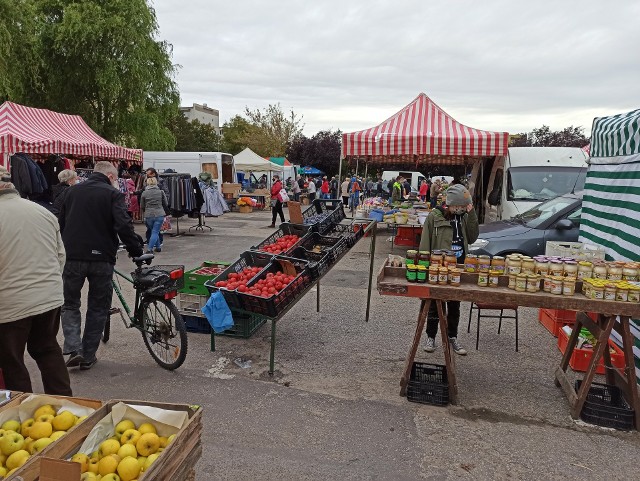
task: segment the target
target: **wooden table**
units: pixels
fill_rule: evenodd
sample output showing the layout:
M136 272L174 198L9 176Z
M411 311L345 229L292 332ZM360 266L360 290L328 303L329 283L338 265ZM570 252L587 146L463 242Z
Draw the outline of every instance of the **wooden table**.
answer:
M477 274L462 273L462 286L436 285L411 283L406 280L404 268L392 268L385 264L378 275L377 284L378 291L384 295L411 297L422 299L414 338L408 354L400 383L402 396L406 395L406 390L412 367L425 325L431 301L435 301L438 308L439 324L449 384L449 395L452 403L456 404L458 391L455 369L455 359L449 346L445 308L447 300L573 310L579 312L560 366L555 373L555 383L565 391L571 407L571 414L574 419L579 417L595 374L599 360L604 357L607 383L617 385L623 392L635 412L636 429L640 429L640 405L634 364L633 343L629 322L631 318L640 318L640 304L589 299L580 294L569 297L549 294L541 291L537 293L518 292L507 288L507 277L502 275L499 288L477 287ZM598 341L583 381L577 393L566 374L570 358L577 344L579 331L583 327L589 329ZM607 343L613 329L620 333L623 343L622 347L625 357L625 366L622 371L612 366ZM596 322L589 318L585 312L593 312L598 314ZM575 292L580 292L581 286L579 282Z

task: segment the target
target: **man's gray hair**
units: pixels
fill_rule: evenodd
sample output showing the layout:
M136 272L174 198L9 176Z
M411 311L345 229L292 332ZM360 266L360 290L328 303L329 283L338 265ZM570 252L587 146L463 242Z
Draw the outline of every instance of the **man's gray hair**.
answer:
M64 169L58 174L58 178L61 183L66 183L71 180L77 177L77 173L75 171L68 169Z
M118 175L118 170L114 165L109 162L105 161L100 161L95 164L94 172L101 173L105 175L111 174L117 177Z

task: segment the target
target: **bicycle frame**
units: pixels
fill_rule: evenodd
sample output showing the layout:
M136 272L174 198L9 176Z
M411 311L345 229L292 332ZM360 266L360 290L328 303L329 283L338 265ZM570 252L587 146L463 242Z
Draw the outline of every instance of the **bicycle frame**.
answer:
M135 327L137 324L136 320L140 302L140 291L136 289L136 295L133 313L126 301L116 277L112 278L112 287L124 309L131 324L128 324L122 312L120 313L126 328ZM114 268L114 274L133 284L133 279L125 274Z

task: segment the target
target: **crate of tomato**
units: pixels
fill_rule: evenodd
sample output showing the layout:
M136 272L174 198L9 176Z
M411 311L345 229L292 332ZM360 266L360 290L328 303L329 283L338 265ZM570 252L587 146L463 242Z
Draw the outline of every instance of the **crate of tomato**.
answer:
M300 259L278 256L258 275L244 285L237 288L238 296L241 301L242 309L272 318L277 317L302 294L312 281L311 275L308 269L308 262Z
M184 287L180 290L181 293L197 295L208 295L208 291L204 284L209 280L215 279L220 274L229 266L229 262L211 261L206 261L200 266L185 272L184 277Z
M205 286L211 294L218 291L222 293L229 307L243 308L237 294L237 288L242 284L246 285L250 281L259 275L272 261L273 255L265 253L250 251L246 251L240 255L239 259L233 263L225 270L214 279L205 282Z
M298 246L301 240L308 234L310 230L309 226L305 226L287 223L283 223L278 230L256 246L250 248L253 250L265 252L276 255L283 254L290 254L294 248Z

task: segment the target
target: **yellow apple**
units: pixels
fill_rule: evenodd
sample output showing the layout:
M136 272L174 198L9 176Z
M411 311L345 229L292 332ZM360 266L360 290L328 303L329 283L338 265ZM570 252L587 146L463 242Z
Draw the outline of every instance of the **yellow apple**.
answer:
M1 463L0 465L0 479L3 479L7 474L7 470Z
M44 422L49 423L51 424L55 418L55 416L48 414L44 414L42 415L41 415L36 418L35 419L36 422Z
M54 417L52 424L53 428L57 431L66 431L75 425L77 418L75 415L68 411L63 411Z
M163 448L167 446L168 442L168 438L163 436L160 436L159 439L160 443L160 447Z
M82 453L76 453L71 457L71 461L74 462L79 463L81 466L81 473L85 473L88 471L89 463L89 458L86 454Z
M118 451L117 454L119 456L123 459L129 456L133 457L137 457L138 455L137 450L135 445L131 444L123 444Z
M8 478L12 476L19 468L14 468L7 472L6 478Z
M31 438L36 440L43 438L48 437L53 433L53 428L51 424L47 422L36 421L29 430L29 434Z
M33 454L37 453L41 451L47 446L53 442L54 441L50 438L40 438L42 439L35 440L31 446L31 448L30 453Z
M22 423L21 428L20 434L21 434L25 437L29 437L29 431L30 427L34 424L35 420L32 418L26 420Z
M137 459L140 466L141 470L144 469L145 464L147 459L147 457L142 456L138 456Z
M78 424L85 420L85 419L89 416L86 415L78 417L75 424L77 425Z
M155 462L159 455L154 453L148 456L146 461L145 464L145 470L148 470L151 465Z
M131 420L125 419L124 419L117 424L114 429L114 433L120 437L121 437L124 432L129 429L135 429L135 425Z
M127 429L122 435L122 436L120 440L121 444L132 444L135 446L140 437L142 433L134 429Z
M119 463L119 459L112 455L107 455L100 460L98 464L98 473L102 476L116 472Z
M0 428L0 437L2 437L4 435L5 431L5 430Z
M97 481L98 479L96 474L91 472L87 472L89 471L83 473L80 479L82 480L80 481Z
M54 441L65 435L67 433L64 431L56 431L51 434L50 439L54 440Z
M116 454L121 446L119 441L112 439L108 439L100 444L98 451L101 458L112 454Z
M137 450L140 455L144 456L148 456L154 453L156 453L160 445L159 437L154 433L146 433L142 434L136 445Z
M32 417L37 418L42 415L48 414L49 415L55 416L56 412L54 408L50 404L46 404L42 406L40 406L34 413Z
M168 441L167 444L171 443L174 439L176 435L177 434L172 434L172 435L168 437Z
M24 439L23 449L29 452L31 452L31 448L35 440L29 437L28 437Z
M13 432L5 432L3 436L0 439L0 450L4 455L9 456L15 452L21 450L24 444L24 440L23 436L17 433Z
M1 428L6 431L13 431L19 434L21 433L21 424L19 421L15 420L8 420L2 424Z
M26 450L18 450L9 456L6 461L6 467L11 470L17 468L21 466L26 462L30 455Z
M119 463L117 468L117 472L120 477L122 481L131 481L137 478L140 472L140 466L137 459L132 456L127 456Z
M139 426L137 430L142 434L151 433L157 434L157 430L156 430L155 426L150 423L144 423Z
M0 452L0 466L4 466L7 456Z
M98 468L99 460L97 459L91 458L89 462L88 469L88 471L93 473L98 474Z
M100 478L100 481L121 481L121 479L117 474L113 473L109 474L107 474L107 475Z

